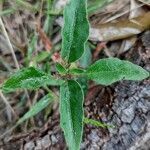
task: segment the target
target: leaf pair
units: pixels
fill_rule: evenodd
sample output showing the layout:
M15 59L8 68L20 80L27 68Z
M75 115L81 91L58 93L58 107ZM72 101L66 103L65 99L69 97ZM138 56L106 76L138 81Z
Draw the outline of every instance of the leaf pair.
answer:
M64 27L62 33L62 44L61 57L68 63L74 62L80 58L84 52L85 42L87 41L89 33L89 26L87 16L86 0L70 0L70 1L65 8L64 13ZM73 150L77 150L80 149L80 144L82 139L83 121L83 92L80 86L76 81L70 80L68 81L67 81L61 86L60 91L60 109L61 121L60 119L61 126L64 132L65 138L69 147L69 149Z
M105 58L107 59L102 59L96 62L90 66L85 71L80 69L72 69L68 72L73 75L80 75L92 80L99 84L105 85L109 85L115 82L122 80L142 80L148 77L149 73L141 67L134 64L128 61L120 60L117 58ZM17 72L8 79L2 86L2 90L6 92L9 92L14 91L17 89L36 89L43 86L50 85L57 86L62 85L64 81L60 79L56 79L52 76L45 73L39 69L31 67L27 68L25 68Z

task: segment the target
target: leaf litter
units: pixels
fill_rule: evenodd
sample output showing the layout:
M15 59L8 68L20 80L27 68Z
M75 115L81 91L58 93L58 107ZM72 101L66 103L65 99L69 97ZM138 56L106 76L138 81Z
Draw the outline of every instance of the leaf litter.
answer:
M131 52L135 49L133 53L139 53L140 37L142 34L142 41L144 44L145 49L148 49L146 40L150 37L148 35L144 36L141 32L149 29L149 24L145 26L146 25L141 22L134 19L129 19L130 11L130 2L129 0L121 2L122 1L117 0L102 9L100 9L90 16L92 28L98 28L99 31L102 26L107 29L103 32L97 33L100 31L93 32L96 40L94 40L90 37L89 45L92 50L94 50L97 44L98 43L94 41L107 41L106 45L107 45L109 51L114 53L114 56L118 55L120 57L126 57L126 59L130 59ZM13 6L17 5L13 2L8 1L3 4L3 10L10 8L10 4L16 10L2 17L4 22L18 59L21 66L25 66L23 58L24 59L28 50L29 37L33 37L30 35L37 35L35 22L37 21L37 16L38 14L30 9L32 5L36 3L35 7L36 6L41 5L37 2L31 0L27 2L31 5L29 5L25 4L23 11ZM58 124L58 110L54 114L53 112L58 109L57 103L54 102L54 104L50 106L52 111L49 115L50 116L49 120L43 120L44 112L38 114L34 119L37 120L37 126L43 125L43 127L38 129L34 132L33 130L29 131L29 129L33 129L36 127L31 127L30 119L28 123L26 121L28 133L24 137L23 129L25 125L21 125L21 136L17 139L27 140L27 144L31 141L35 141L31 144L35 146L34 142L38 142L36 138L46 139L45 136L48 135L49 141L51 147L57 147L57 149L63 148L65 147L64 142ZM108 26L115 26L118 24L122 24L118 26L125 26L122 22L126 22L125 24L129 22L133 25L134 23L136 34L135 32L129 36L117 36L105 38L104 37L100 39L101 33L107 34L114 30L107 30ZM24 99L20 94L22 94L20 90L19 92L8 95L8 101L20 117L27 112L28 107L26 104L27 95L24 95ZM7 66L12 69L13 73L14 65L11 56L9 52L5 53L4 46L7 50L7 43L3 44L0 40L0 51L1 55L4 59L6 65L0 64L1 75L5 79L10 72L6 67ZM100 142L95 142L93 137L91 144L90 142L91 138L94 134L97 138L96 140L100 140L99 137L103 138L102 135L106 135L107 130L96 129L92 129L88 126L85 130L87 130L84 140L83 147L86 146L90 149L96 144L98 147ZM142 0L137 0L141 3L135 7L141 8L143 13L142 17L133 15L133 18L138 17L139 19L144 18L142 19L149 20L144 17L149 13L149 2ZM100 119L105 120L105 110L102 115L102 113L97 113L91 116L89 109L93 109L93 112L99 111L97 106L87 106L86 112L89 117L97 119L97 115ZM39 36L34 48L35 50L32 54L32 56L35 56L45 49L45 45L43 41L42 43ZM128 39L128 37L132 37L134 35L136 39L127 51L122 50L121 43ZM53 24L53 28L51 36L46 37L53 40L56 36L61 34L60 31L60 27L54 20ZM44 62L36 63L43 69L47 70L51 69L55 74L55 69L53 66L53 61L47 57L42 61L47 61L51 63L52 67L47 66L42 63ZM147 57L144 57L144 55L148 56L146 51L140 52L140 56L137 60L142 64L149 68L146 62L148 62ZM11 124L8 123L7 115L4 110L4 119L2 127L0 132L3 133L6 131L5 126L5 121L8 124L7 129L11 128ZM60 41L52 45L52 52L58 52L60 49ZM99 51L97 59L107 57L103 51ZM40 96L48 94L46 89L41 89L38 91ZM13 133L10 134L14 136L14 141L13 145L17 145L17 140L15 142L15 136L17 138L18 131L17 130ZM41 21L41 30L43 30L43 26L45 19L45 14L43 13ZM29 92L31 101L33 100L34 92ZM43 11L46 11L47 6L45 2L44 4ZM6 140L2 147L8 147ZM50 16L56 21L57 15ZM18 3L17 6L24 6L24 3ZM4 39L4 35L0 34L0 39ZM96 99L97 103L98 96L97 95L91 100ZM57 4L57 9L63 8ZM52 88L53 91L58 92L56 88ZM19 102L20 104L20 108L16 107ZM112 51L112 46L117 47ZM148 88L148 84L142 83L143 84ZM138 58L135 54L133 59ZM29 140L26 139L28 135L30 136ZM123 121L126 118L122 115ZM59 148L58 144L59 141L61 143ZM108 88L112 91L112 86ZM105 95L109 94L109 89ZM143 122L143 127L147 126ZM109 96L113 97L112 92ZM5 105L2 109L6 110ZM13 138L9 138L11 139L8 143L12 141ZM89 55L93 55L93 51L92 54L90 52ZM144 102L145 107L148 106ZM119 120L115 122L119 124ZM38 143L42 143L41 139ZM90 147L85 143L89 143ZM91 86L95 83L90 83ZM138 50L136 52L136 46ZM134 84L132 88L134 90ZM140 61L141 58L143 62ZM125 138L122 137L124 141ZM55 140L58 138L60 140ZM43 147L45 145L41 144ZM55 7L55 4L52 5ZM115 120L115 117L112 118ZM22 111L18 110L22 109ZM136 10L139 11L139 9ZM126 85L129 86L129 84ZM40 99L40 97L37 98ZM104 109L104 107L101 108Z

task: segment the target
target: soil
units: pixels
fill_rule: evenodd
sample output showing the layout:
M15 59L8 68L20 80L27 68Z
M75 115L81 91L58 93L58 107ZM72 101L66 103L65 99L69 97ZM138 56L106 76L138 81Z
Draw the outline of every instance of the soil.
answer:
M127 81L121 81L106 87L101 85L97 85L91 81L89 83L89 88L85 97L84 108L86 117L114 126L107 128L103 128L85 124L83 139L81 146L81 150L150 150L150 78L149 78L139 82ZM46 14L43 13L47 11L46 0L43 6L40 4L41 10L38 12L30 11L21 5L15 5L15 1L5 0L2 7L0 3L0 11L3 6L3 10L16 6L21 8L8 15L2 17L6 29L14 49L20 68L25 67L28 60L25 60L28 52L32 43L35 50L31 55L31 59L41 52L46 49L51 49L59 55L61 40L61 34L60 27L63 23L62 19L62 15L50 15L50 23L47 34L44 30L44 26L46 18ZM0 96L0 150L67 150L67 148L63 133L59 125L59 105L57 100L47 108L34 117L25 122L1 138L1 135L6 132L15 124L18 119L11 113L10 108L6 106ZM113 56L124 60L128 60L150 71L150 30L137 35L135 35L133 39L126 39L109 42L98 42L90 40L90 48L93 55L91 57L93 61L104 57ZM19 117L23 116L32 105L47 93L47 89L41 88L37 91L31 91L27 94L23 91L19 91L9 94L5 94L6 98ZM93 14L89 17L91 24L103 23L109 18L113 17L121 13L123 16L118 18L123 19L128 18L130 14L124 14L130 7L130 0L123 1L117 0L105 9ZM0 84L7 79L10 73L14 72L15 66L8 44L4 35L0 31ZM53 60L49 59L36 63L40 66L47 68L51 68L53 73L55 73L54 64ZM135 14L140 13L141 8L145 13L149 11L149 5L144 5L144 7L137 9ZM66 0L59 0L58 7L64 7ZM42 3L42 1L28 0L28 1L33 7L37 2ZM39 39L37 41L34 46L31 40L33 35ZM132 44L128 46L121 51L123 46L125 48L125 40L129 40ZM48 87L58 95L58 88L54 87ZM93 35L97 35L94 31ZM30 59L31 65L33 63ZM37 28L39 24L39 29Z
M114 84L108 87L101 86L97 86L93 85L88 91L84 105L85 109L85 113L87 117L101 121L116 127L111 128L105 128L95 127L91 125L85 125L84 130L83 143L82 141L81 148L83 150L150 150L150 78L141 82L122 81ZM27 150L43 150L47 149L54 150L63 150L67 149L62 132L59 125L58 103L55 107L55 112L49 117L49 121L42 127L38 129L34 129L27 133L23 134L23 133L13 136L7 135L0 143L0 150L18 150L22 149ZM150 71L150 55L148 54L150 49L150 31L141 34L135 46L121 56L124 59L129 60L145 68ZM94 92L94 94L90 94Z

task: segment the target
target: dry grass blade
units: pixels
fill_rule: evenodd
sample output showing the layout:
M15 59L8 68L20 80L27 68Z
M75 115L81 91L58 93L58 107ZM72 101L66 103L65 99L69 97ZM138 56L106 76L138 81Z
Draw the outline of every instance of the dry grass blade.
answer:
M0 18L0 25L2 28L2 30L5 36L8 43L9 48L12 54L15 64L17 69L20 69L19 64L17 60L16 56L11 43L8 35L3 22L1 16Z
M118 18L119 18L124 15L130 12L130 11L134 11L134 10L139 8L145 5L143 4L142 4L137 7L133 9L131 9L116 15L110 18L106 21L103 23L107 23L112 21Z
M12 107L10 105L7 99L3 94L1 90L0 91L0 96L7 107L10 108L11 112L15 115L13 116L16 116L16 114Z
M0 139L1 139L6 135L14 130L14 129L18 126L16 125L12 127L5 132L1 135L0 134Z
M130 19L137 17L143 14L144 12L143 8L142 7L136 8L140 5L139 4L136 0L130 0L130 11L131 9L129 16Z
M38 10L39 9L35 6L34 6L27 2L23 0L15 0L15 2L16 4L22 6L27 9L32 10L30 11L37 12ZM14 0L13 0L13 1L14 1Z
M150 6L150 1L148 0L137 0L139 1L149 6Z

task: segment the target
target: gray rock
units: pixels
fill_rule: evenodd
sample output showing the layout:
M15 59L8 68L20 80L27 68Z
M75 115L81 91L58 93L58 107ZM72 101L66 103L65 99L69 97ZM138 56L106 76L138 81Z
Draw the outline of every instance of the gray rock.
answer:
M51 144L50 138L49 135L47 135L43 137L41 141L43 149L44 148L49 148Z
M121 116L121 120L126 123L131 123L131 122L133 119L135 115L134 112L135 114L135 106L134 105L130 105L130 106L123 110L122 111Z
M35 146L34 142L32 141L27 143L26 143L24 147L24 150L34 150Z

